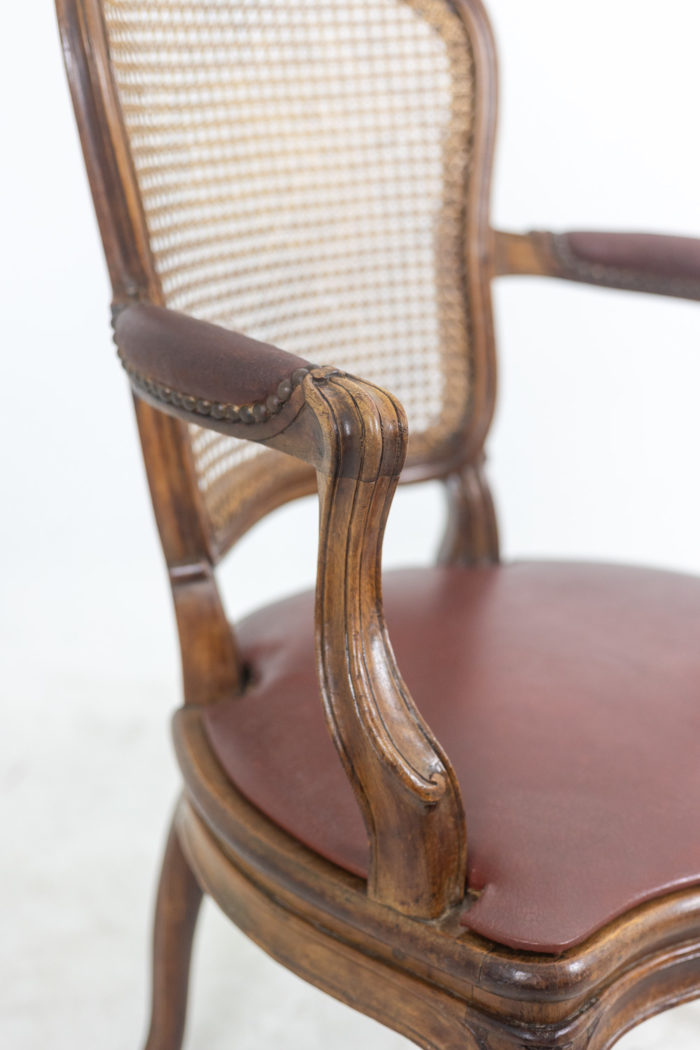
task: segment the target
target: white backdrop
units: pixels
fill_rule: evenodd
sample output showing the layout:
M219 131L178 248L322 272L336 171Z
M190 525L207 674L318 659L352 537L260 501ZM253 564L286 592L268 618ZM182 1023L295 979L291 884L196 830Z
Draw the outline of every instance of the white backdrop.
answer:
M150 512L126 385L110 345L107 283L71 113L50 3L10 5L0 46L2 89L2 322L4 338L1 548L4 552L0 644L3 650L2 828L8 841L0 877L8 910L0 950L8 953L0 1016L2 1044L24 1050L71 1047L136 1045L142 1019L151 886L176 780L164 727L178 696L177 656L167 588ZM506 556L544 555L624 559L700 572L700 500L696 463L700 439L700 305L545 281L512 277L498 283L495 298L502 359L501 399L489 451ZM700 8L683 0L586 0L493 0L491 8L502 60L501 122L494 191L494 223L504 229L617 228L700 234L698 109ZM204 922L191 1035L193 1046L273 1045L273 1040L313 1047L331 1035L339 1048L366 1038L379 1048L402 1042L356 1020L276 970L210 913ZM225 573L232 613L312 580L316 508L308 500L279 515L234 552ZM431 487L404 491L389 529L386 564L429 558L440 534L441 494ZM678 1013L674 1030L649 1026L627 1037L627 1047L696 1045L700 1015L693 1006ZM275 994L283 1005L259 1027L253 1011ZM262 553L274 541L275 572L261 578Z

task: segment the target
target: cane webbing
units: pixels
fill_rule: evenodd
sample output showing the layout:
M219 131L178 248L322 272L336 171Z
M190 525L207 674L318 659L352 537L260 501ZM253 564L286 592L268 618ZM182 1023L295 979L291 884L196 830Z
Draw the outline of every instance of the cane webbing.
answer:
M409 418L411 459L436 456L465 413L469 379L469 328L464 293L463 212L473 121L473 67L464 27L446 0L119 0L103 0L110 55L155 260L166 305L272 343L321 364L334 364L386 387L401 399ZM250 458L260 454L256 446L192 428L193 452L203 497L217 535L224 537L241 498L236 475L250 485Z

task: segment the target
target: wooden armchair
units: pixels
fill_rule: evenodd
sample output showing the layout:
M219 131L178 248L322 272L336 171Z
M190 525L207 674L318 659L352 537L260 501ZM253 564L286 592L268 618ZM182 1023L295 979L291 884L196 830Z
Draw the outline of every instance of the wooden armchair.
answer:
M170 575L181 644L185 702L173 721L184 786L167 846L156 912L152 1021L147 1050L177 1050L182 1038L191 940L202 890L270 954L317 986L429 1048L603 1050L642 1018L696 995L700 986L700 762L700 582L677 574L607 566L547 563L499 564L496 520L482 464L497 386L489 285L496 274L536 274L700 299L700 241L626 234L494 233L489 224L488 199L496 110L494 48L480 0L287 0L57 0L66 64L113 287L115 344L132 385L154 507ZM240 536L271 509L317 487L321 503L317 592L278 602L230 629L217 588L215 567ZM382 536L397 482L442 478L450 496L447 528L436 567L380 575Z

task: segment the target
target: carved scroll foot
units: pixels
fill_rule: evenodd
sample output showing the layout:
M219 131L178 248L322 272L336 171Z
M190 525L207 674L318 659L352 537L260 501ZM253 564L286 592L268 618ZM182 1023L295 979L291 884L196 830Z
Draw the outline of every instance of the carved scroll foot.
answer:
M152 999L150 1027L144 1050L180 1050L184 1033L191 949L202 893L185 857L173 822L170 831L163 860L156 905L153 941Z

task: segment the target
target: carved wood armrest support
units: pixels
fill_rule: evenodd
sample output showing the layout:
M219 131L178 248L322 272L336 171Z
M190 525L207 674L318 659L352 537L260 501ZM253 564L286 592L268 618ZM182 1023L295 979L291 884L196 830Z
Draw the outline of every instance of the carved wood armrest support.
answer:
M317 471L321 509L316 609L316 644L317 664L328 725L366 821L371 850L368 894L402 912L424 918L434 918L463 899L466 870L466 835L460 790L449 761L418 712L398 670L384 622L381 591L381 551L385 524L406 453L407 431L403 409L387 392L331 368L316 368L301 358L213 326L155 307L137 305L124 308L116 317L115 336L125 368L138 395L170 414L231 435L257 441L310 463Z
M318 419L326 447L325 463L319 471L321 514L316 616L317 659L329 726L364 815L371 843L369 895L403 912L426 918L435 917L463 898L466 873L466 841L464 816L459 786L449 761L418 712L397 667L384 622L381 591L381 551L385 525L405 455L407 431L403 409L387 392L344 375L334 373L304 381L307 403Z
M700 300L700 239L652 234L578 231L557 234L544 231L533 231L526 234L515 234L496 231L494 235L494 270L497 275L520 274L545 275L602 286L696 300Z

